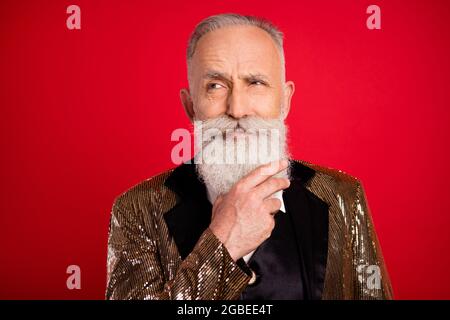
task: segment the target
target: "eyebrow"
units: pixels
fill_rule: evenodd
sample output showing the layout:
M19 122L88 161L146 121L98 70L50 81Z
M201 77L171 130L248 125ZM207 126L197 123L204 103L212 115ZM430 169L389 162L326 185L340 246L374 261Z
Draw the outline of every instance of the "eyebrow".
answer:
M221 80L227 82L231 82L231 78L228 74L220 72L221 71L211 70L207 70L202 78L206 79L217 80ZM258 81L262 81L269 82L269 78L264 74L260 73L249 73L247 74L238 76L239 79L243 79L247 81L248 82L258 80Z
M243 78L247 80L247 81L251 80L255 80L269 82L269 78L264 74L260 73L249 73L248 75Z
M203 77L204 79L215 80L221 80L227 82L231 82L230 78L232 78L229 75L218 71L213 70L209 70L207 71L206 71Z

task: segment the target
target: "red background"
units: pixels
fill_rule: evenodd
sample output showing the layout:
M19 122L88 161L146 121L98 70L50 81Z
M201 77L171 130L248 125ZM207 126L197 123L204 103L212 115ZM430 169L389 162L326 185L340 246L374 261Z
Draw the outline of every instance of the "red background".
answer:
M1 113L0 298L76 298L99 299L104 298L107 230L113 198L140 181L171 167L170 152L175 143L169 140L174 128L190 128L179 101L179 89L186 85L185 48L188 37L196 23L208 15L227 12L261 15L270 19L284 31L288 79L295 81L297 89L288 123L291 127L292 153L297 158L341 169L363 180L397 299L450 298L450 222L448 205L450 172L449 161L450 6L448 1L255 1L16 1L1 0L0 5L0 95ZM81 266L81 290L67 290L66 285L66 267L71 264ZM67 30L66 9L71 3L81 6L81 30ZM381 7L381 30L367 30L366 9L372 3Z

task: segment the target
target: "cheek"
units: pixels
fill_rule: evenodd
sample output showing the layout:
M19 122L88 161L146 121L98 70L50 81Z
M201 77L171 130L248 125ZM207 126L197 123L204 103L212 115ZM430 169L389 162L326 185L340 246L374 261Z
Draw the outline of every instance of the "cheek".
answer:
M282 102L281 96L278 94L268 94L265 95L254 97L254 101L253 104L256 112L259 116L267 118L277 118L280 114L280 109Z
M226 99L220 99L219 97L205 96L204 97L200 97L194 101L194 111L198 119L203 120L216 117L226 112Z

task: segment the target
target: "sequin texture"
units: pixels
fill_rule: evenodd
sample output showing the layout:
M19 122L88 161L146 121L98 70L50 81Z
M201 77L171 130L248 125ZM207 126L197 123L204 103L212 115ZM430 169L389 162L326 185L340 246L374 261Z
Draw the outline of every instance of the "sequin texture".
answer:
M248 284L251 278L233 260L224 246L209 229L205 230L190 254L182 260L173 239L170 235L163 215L177 204L177 196L163 184L173 170L169 170L159 175L144 181L117 197L113 205L109 228L108 246L106 299L177 299L220 300L237 299ZM392 299L392 289L362 185L358 180L343 172L300 161L300 163L313 169L316 173L307 183L307 189L329 205L328 248L324 287L321 299ZM367 285L370 275L363 271L370 266L375 266L380 272L380 286L371 287Z

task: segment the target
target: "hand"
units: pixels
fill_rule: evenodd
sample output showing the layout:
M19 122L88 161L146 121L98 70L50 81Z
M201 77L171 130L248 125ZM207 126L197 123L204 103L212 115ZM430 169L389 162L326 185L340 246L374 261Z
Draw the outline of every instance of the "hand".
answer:
M212 220L209 227L214 234L224 245L233 259L235 261L256 249L263 241L270 237L272 231L275 225L274 214L281 208L281 200L270 197L276 192L285 189L290 185L289 179L272 177L277 173L287 168L288 164L288 160L281 160L258 167L254 170L237 182L227 194L221 195L217 198L213 206L212 213Z

